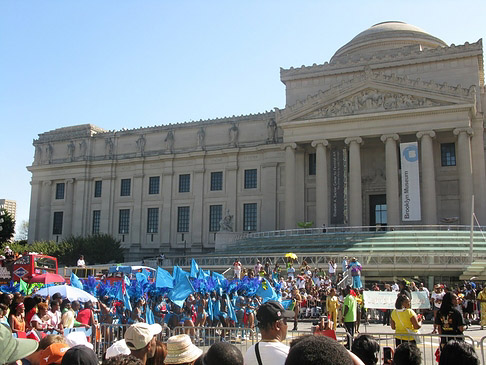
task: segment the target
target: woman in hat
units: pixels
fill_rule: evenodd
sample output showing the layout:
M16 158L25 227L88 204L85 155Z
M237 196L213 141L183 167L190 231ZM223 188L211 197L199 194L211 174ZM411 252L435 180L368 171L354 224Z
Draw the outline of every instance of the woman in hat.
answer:
M164 362L166 364L180 365L185 364L193 364L202 354L204 352L192 343L190 338L187 334L183 334L170 337L167 342L167 355Z

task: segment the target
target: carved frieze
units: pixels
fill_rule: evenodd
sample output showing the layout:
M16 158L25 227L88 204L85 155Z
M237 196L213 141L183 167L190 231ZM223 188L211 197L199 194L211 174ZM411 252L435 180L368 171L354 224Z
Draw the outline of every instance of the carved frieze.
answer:
M426 107L431 107L441 105L439 102L424 97L420 97L398 93L388 92L384 93L375 89L367 89L349 97L332 103L311 113L306 116L312 118L333 117L357 114L370 113L386 111L421 108Z

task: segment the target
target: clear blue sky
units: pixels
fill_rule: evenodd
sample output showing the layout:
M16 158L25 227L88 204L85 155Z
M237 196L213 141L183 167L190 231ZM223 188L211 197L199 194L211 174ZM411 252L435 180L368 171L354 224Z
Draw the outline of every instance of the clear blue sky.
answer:
M285 89L279 78L279 69L328 62L334 52L360 32L379 22L390 20L400 20L417 26L448 43L461 44L486 37L486 1L415 1L288 1L242 0L238 1L130 0L60 0L54 1L26 0L1 0L0 5L0 198L17 200L18 214L17 221L28 220L30 199L30 174L25 168L32 163L34 152L32 142L40 133L64 126L91 123L106 129L131 128L261 112L285 105Z

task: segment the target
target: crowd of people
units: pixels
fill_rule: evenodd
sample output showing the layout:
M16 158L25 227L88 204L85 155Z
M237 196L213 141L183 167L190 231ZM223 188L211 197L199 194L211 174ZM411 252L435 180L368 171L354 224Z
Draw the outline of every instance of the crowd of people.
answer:
M449 340L463 342L460 337L468 324L481 318L481 329L486 320L486 289L477 288L472 281L461 287L450 288L444 285L436 284L432 293L421 283L403 281L391 283L374 284L367 290L396 292L397 297L394 310L386 309L366 309L361 278L362 267L357 259L344 257L339 268L336 262L330 261L327 268L313 268L304 260L299 264L295 259L287 258L285 266L257 261L253 267L246 268L236 259L233 265L232 279L224 279L220 273L216 276L192 274L182 272L182 277L191 282L191 292L182 299L172 301L171 289L158 287L146 280L123 280L118 289L103 287L92 279L85 283L86 288L98 297L99 301L81 303L63 298L58 294L45 298L35 294L25 296L18 292L0 294L0 322L19 338L25 337L39 342L42 351L51 345L45 347L46 339L62 338L65 329L79 327L92 328L100 339L111 340L105 326L100 328L99 324L149 327L152 332L155 324L158 333L181 326L189 342L195 346L207 344L204 328L222 328L218 332L221 342L232 341L231 335L227 328L242 328L240 340L245 340L247 335L256 340L255 331L257 326L262 336L260 358L268 348L276 347L269 355L274 359L282 344L283 332L287 333L287 322L293 322L292 330L298 330L299 319L315 318L314 335L329 334L341 327L349 334L345 348L352 350L363 336L358 336L361 321L379 321L396 331L396 355L401 345L416 345L418 331L427 315L433 316L435 333L451 335L443 338L441 347L445 348ZM432 311L410 309L413 291L423 291L431 299ZM285 314L284 318L274 321L271 330L278 341L265 341L265 318L275 318L269 303L277 303L273 310ZM257 351L253 350L256 357L244 362L259 364ZM306 341L325 341L312 338L301 343L318 348L320 343L309 345ZM114 295L121 291L125 285L125 295ZM266 308L267 312L265 317L260 312ZM288 359L288 349L282 357ZM443 356L444 351L439 351L438 358ZM135 349L128 346L132 354ZM133 289L128 296L129 287Z
M134 323L124 332L124 338L112 344L103 355L102 364L108 365L121 364L139 365L143 364L218 365L345 365L374 365L379 363L380 344L371 336L364 334L356 337L350 350L328 336L307 335L294 338L288 347L284 342L287 336L288 324L295 314L285 309L279 302L269 300L257 308L256 315L261 335L261 339L243 354L236 346L224 341L215 343L205 352L195 344L187 334L174 335L164 343L157 339L163 329L160 324ZM92 365L99 364L99 360L82 333L82 339L71 338L53 334L43 337L40 341L14 338L5 325L0 325L0 364L49 364ZM439 361L439 365L479 365L479 360L472 346L463 341L452 340L444 344ZM384 364L407 365L421 365L422 355L416 344L411 341L403 341L393 350L387 347L389 356L384 358Z

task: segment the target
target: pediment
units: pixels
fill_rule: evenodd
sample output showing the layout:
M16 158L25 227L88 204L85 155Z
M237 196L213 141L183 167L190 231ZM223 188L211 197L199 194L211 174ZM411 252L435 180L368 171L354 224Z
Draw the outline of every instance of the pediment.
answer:
M414 109L420 109L463 104L474 105L476 96L475 86L465 90L459 85L455 87L444 84L438 84L431 82L424 82L419 79L412 80L391 75L385 75L378 73L374 73L370 70L366 70L354 78L308 98L282 110L277 110L277 117L281 123L296 120L331 118L383 112L390 112Z
M451 105L451 103L420 96L417 96L404 93L387 91L374 88L367 88L344 98L333 102L315 110L305 115L305 119L328 118L342 116L391 111L422 108L446 105Z

